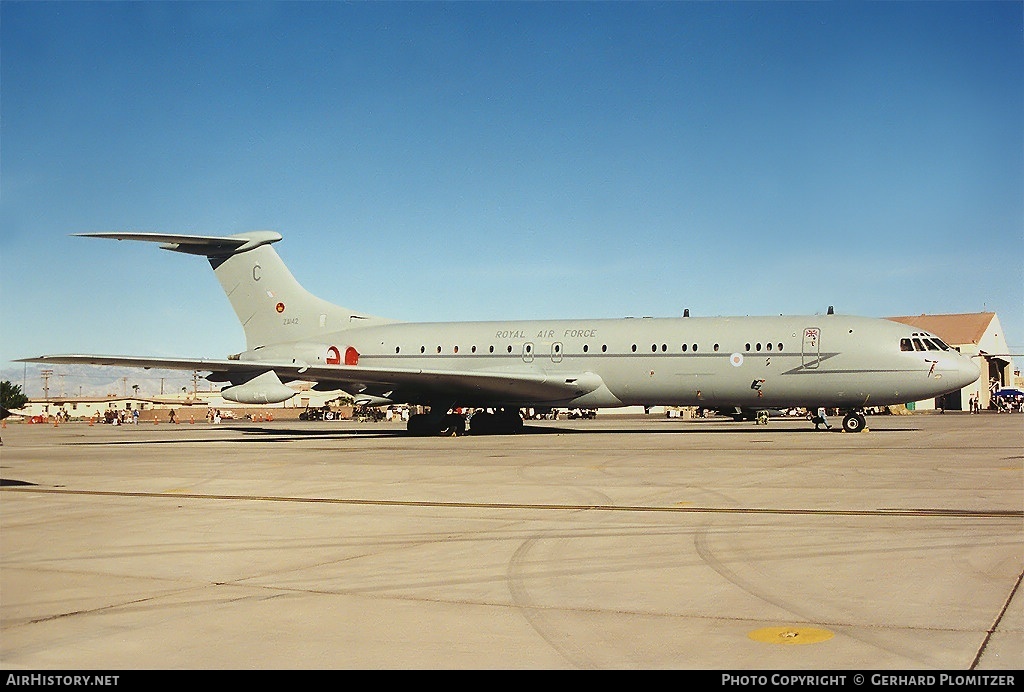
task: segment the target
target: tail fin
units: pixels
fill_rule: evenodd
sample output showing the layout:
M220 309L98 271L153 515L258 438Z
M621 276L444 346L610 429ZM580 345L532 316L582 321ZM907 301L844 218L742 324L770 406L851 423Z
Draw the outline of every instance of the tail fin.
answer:
M270 231L257 231L225 236L208 236L110 232L74 234L79 236L154 242L160 242L162 249L207 257L243 328L248 350L278 343L297 341L318 341L317 337L352 327L393 321L382 318L360 314L320 299L307 291L299 284L270 244L283 239L280 234Z

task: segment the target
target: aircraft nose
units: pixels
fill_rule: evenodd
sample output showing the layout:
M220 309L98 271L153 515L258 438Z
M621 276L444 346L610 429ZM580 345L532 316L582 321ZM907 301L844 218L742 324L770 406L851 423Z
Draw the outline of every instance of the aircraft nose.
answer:
M959 355L957 355L955 365L955 377L959 388L963 388L977 381L981 374L981 370L979 364L972 359Z

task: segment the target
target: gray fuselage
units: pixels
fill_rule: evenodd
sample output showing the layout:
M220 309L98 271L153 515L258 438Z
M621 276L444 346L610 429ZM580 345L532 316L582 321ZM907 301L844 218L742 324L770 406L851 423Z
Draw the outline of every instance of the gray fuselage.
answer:
M901 341L921 332L912 327L886 320L830 314L811 316L686 318L650 318L440 323L397 323L350 329L330 335L340 353L351 347L357 352L360 367L546 376L550 378L596 376L601 384L582 396L550 401L521 400L495 401L491 395L457 402L462 405L554 405L588 407L644 405L768 407L823 406L852 409L865 406L898 404L939 396L972 383L980 375L977 366L954 350L901 350ZM400 397L401 389L389 388L392 397L418 400L417 396Z

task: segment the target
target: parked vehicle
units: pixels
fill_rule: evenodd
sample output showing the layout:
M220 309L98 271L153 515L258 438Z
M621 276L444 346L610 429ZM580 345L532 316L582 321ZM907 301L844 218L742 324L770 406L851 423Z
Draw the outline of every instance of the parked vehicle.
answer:
M306 421L330 421L336 419L338 415L327 405L317 408L311 408L307 407L304 411L299 414L299 419Z
M385 420L386 413L379 407L367 406L358 406L355 412L355 417L358 422L380 422Z
M597 413L596 409L582 409L576 408L568 411L567 417L570 419L592 419L596 418Z

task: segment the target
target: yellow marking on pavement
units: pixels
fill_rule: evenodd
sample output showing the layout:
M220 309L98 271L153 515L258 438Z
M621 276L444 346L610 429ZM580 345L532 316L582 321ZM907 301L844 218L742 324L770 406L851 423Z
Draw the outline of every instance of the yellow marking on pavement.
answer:
M797 644L813 644L829 640L835 635L829 630L800 626L782 626L780 627L766 627L747 633L750 639L763 643L792 645Z

